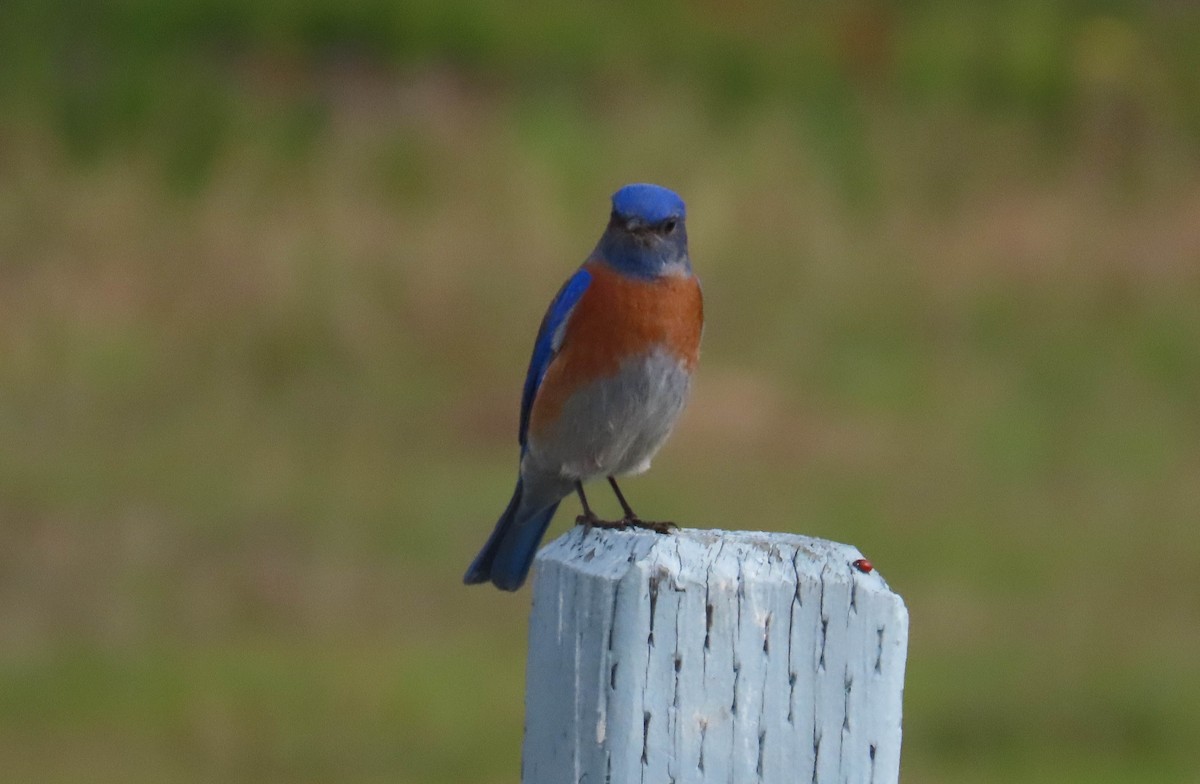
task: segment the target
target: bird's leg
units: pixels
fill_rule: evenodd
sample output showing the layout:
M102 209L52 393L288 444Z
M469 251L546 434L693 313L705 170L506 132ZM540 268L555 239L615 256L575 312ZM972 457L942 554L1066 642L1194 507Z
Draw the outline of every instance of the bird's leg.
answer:
M583 495L583 481L575 481L575 492L580 493L580 501L583 505L583 514L575 518L575 525L580 525L589 529L596 528L617 528L618 530L629 527L629 522L624 520L609 521L600 519L588 504L588 497Z
M607 521L598 517L590 507L584 493L581 481L575 481L575 490L579 496L584 512L576 518L576 523L584 525L587 530L594 528L601 528L622 530L632 525L628 517L617 521Z
M641 528L654 531L661 534L665 534L678 527L672 522L667 521L659 522L643 521L635 513L625 498L613 476L608 476L608 480L623 510L625 517L621 522L630 527Z
M632 522L640 520L625 498L613 476L608 476L607 478L623 510L626 521Z
M596 514L588 504L588 497L583 495L583 485L582 481L575 479L575 492L580 493L580 503L583 504L583 513L575 519L576 525L583 525L589 528L603 522Z

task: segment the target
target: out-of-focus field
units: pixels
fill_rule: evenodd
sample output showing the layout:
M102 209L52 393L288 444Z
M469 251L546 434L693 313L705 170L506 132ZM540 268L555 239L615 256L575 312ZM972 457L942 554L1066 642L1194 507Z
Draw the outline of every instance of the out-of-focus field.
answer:
M700 526L793 530L858 544L906 598L912 617L903 774L905 782L1200 782L1194 741L1200 736L1200 484L1200 11L1186 3L778 4L414 5L380 0L78 4L9 0L0 20L0 769L6 782L509 782L517 780L528 595L461 587L460 575L512 490L519 385L542 308L599 235L614 188L641 179L673 186L689 201L693 255L708 298L705 349L692 407L651 473L626 485L638 508Z

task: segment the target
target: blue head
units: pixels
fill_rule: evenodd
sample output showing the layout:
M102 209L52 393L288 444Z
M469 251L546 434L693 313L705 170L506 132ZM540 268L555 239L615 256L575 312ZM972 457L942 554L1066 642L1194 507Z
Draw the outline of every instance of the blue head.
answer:
M624 273L643 278L654 278L662 275L689 274L691 269L688 255L686 229L686 208L681 198L670 190L653 184L631 184L623 187L613 195L610 221L593 254Z

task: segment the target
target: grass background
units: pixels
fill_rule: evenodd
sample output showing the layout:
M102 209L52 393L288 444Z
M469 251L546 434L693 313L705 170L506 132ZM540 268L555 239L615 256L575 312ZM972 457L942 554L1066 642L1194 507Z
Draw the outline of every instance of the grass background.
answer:
M1200 718L1200 288L1200 10L1173 2L840 3L409 3L389 0L7 1L0 26L0 765L6 779L34 782L503 782L517 779L527 597L461 587L462 572L512 490L518 396L533 332L546 302L600 234L610 192L627 181L661 181L688 199L694 262L705 283L709 326L693 403L653 473L627 486L638 506L697 525L798 531L858 544L906 598L912 615L903 770L905 782L1200 782L1194 749Z

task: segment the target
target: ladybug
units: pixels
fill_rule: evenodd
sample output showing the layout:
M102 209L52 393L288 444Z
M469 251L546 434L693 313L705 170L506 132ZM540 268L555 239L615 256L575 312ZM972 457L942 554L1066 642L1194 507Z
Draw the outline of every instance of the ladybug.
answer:
M868 560L864 558L853 561L851 564L857 570L865 574L872 572L874 568L872 563Z

